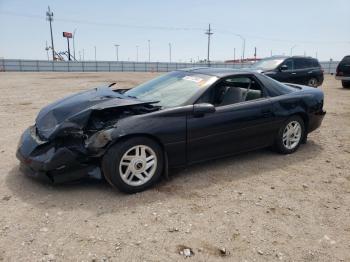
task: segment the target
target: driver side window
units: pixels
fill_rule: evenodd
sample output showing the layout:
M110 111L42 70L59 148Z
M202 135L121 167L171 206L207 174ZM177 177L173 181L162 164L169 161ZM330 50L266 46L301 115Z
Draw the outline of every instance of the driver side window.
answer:
M292 59L288 59L284 62L283 62L281 66L286 65L287 66L287 70L293 70L294 68L294 64Z
M196 103L210 103L217 107L225 106L238 103L252 100L259 99L263 97L263 92L261 86L256 81L253 77L247 76L233 76L224 79L219 83L205 92L202 96Z

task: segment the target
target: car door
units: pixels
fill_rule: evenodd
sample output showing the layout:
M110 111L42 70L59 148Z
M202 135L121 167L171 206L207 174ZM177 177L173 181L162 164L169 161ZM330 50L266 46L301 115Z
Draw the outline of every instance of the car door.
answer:
M294 69L295 67L294 74L294 79L293 83L302 84L306 84L308 81L310 77L309 71L310 73L311 71L312 73L311 64L309 61L309 59L303 58L294 58Z
M269 123L273 121L274 117L272 110L272 105L263 88L260 89L261 96L251 100L238 101L231 104L220 105L216 105L216 112L205 114L200 116L192 115L188 116L187 121L187 142L188 162L191 163L214 158L265 146L271 143L273 137L272 130ZM243 75L245 77L252 80L256 86L261 85L253 75ZM207 92L220 88L221 82ZM241 76L233 76L228 78L232 80L236 77L243 77ZM197 102L209 102L200 100ZM208 93L202 96L208 96Z
M293 58L288 58L279 66L278 71L275 77L274 78L279 81L281 82L294 83L296 74L295 75L294 66L294 62Z

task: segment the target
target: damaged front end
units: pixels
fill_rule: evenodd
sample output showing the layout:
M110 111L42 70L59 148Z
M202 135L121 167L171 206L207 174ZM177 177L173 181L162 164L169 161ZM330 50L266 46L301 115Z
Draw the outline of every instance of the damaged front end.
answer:
M30 127L22 134L18 147L16 155L21 163L20 167L23 172L31 176L38 177L50 182L59 183L76 180L86 177L90 177L99 179L102 177L100 167L101 158L109 144L116 139L113 135L118 127L118 121L123 118L130 116L152 112L160 109L151 103L124 96L116 90L114 91L107 87L102 87L76 94L60 100L42 109L37 116L35 125Z

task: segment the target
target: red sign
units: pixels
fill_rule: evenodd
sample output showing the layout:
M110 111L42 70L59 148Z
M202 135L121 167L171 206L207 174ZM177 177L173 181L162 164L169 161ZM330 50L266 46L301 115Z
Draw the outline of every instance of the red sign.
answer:
M63 32L63 37L72 38L72 36L73 34L69 32Z

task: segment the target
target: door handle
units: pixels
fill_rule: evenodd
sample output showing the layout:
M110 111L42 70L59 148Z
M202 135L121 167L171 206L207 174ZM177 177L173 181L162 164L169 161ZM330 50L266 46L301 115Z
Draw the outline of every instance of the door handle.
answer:
M290 74L295 75L297 74L294 72Z
M261 112L263 117L268 117L272 115L272 111L269 109L265 110L262 110Z

